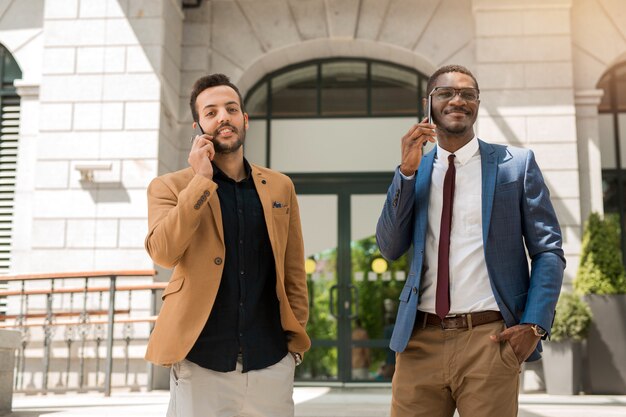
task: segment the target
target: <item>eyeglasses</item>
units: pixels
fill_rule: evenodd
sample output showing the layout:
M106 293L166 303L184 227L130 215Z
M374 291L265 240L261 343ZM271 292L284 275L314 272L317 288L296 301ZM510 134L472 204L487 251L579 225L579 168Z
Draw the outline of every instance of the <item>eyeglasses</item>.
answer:
M462 100L469 102L476 102L479 98L479 90L475 88L471 87L465 88L441 87L437 87L429 94L437 100L442 102L451 100L458 94Z

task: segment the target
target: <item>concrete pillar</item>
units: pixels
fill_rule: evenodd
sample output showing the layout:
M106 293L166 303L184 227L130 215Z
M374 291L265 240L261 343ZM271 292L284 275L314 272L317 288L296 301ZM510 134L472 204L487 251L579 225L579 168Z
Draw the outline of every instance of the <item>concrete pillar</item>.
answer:
M596 89L592 90L577 91L575 95L576 116L578 139L578 157L580 177L581 215L583 222L587 219L591 212L604 213L603 208L602 174L601 155L599 141L598 110L598 106L603 95L603 90Z
M19 347L21 336L19 331L7 330L0 329L0 415L11 414L12 406L12 399L14 378L15 358L15 350Z

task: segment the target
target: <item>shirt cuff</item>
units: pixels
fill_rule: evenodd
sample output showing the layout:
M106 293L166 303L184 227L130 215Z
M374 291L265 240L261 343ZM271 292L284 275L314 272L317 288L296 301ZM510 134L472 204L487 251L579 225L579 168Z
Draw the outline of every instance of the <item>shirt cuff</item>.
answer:
M401 176L404 180L413 180L411 179L415 178L415 173L409 176L404 175L400 170L398 170Z

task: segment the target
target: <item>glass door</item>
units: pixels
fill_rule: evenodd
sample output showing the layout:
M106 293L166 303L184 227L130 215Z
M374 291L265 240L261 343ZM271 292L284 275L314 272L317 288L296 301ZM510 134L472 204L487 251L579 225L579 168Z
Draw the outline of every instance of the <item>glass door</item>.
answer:
M394 262L388 262L380 255L375 238L376 223L385 200L386 190L391 180L391 174L345 174L330 177L292 175L298 195L303 230L310 304L310 316L307 330L312 340L312 350L305 355L305 360L295 373L298 380L347 382L354 381L390 381L393 372L395 355L387 349L397 309L397 301L408 270L406 255Z
M395 369L395 353L388 348L398 305L398 299L407 276L408 266L406 254L394 262L386 261L380 253L375 237L376 224L385 200L386 194L352 194L350 197L351 245L351 269L349 285L352 295L354 309L351 318L350 350L351 358L351 381L390 381Z
M311 350L306 353L304 362L296 370L296 378L303 380L338 380L338 325L336 305L336 299L338 295L337 264L338 230L338 194L333 194L298 195L304 241L306 262L307 282L309 294L309 319L307 327L307 331L313 342Z

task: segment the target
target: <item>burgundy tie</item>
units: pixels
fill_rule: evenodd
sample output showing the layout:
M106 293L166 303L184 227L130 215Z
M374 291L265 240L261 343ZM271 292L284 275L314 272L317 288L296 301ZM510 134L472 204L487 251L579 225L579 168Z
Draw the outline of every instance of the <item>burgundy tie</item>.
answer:
M443 202L438 253L438 267L435 311L437 315L443 320L449 311L450 307L449 278L449 259L450 237L455 184L455 179L456 171L454 163L455 154L450 154L448 158L449 165L444 179L443 196Z

